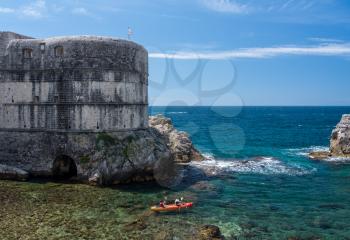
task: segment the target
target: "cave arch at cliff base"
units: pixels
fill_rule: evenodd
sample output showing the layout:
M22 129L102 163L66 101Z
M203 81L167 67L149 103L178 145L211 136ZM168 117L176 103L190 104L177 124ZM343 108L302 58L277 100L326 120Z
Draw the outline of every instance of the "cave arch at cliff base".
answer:
M75 161L70 157L66 155L61 155L57 157L56 158L53 163L52 172L53 177L59 179L70 179L77 176L77 167Z

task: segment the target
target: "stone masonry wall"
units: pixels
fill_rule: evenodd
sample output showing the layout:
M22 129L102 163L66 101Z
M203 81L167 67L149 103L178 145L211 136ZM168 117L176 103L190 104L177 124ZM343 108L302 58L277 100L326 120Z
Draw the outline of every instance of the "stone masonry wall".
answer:
M100 37L60 37L62 38L36 39L16 39L9 41L0 71L0 129L80 131L106 131L136 129L141 129L147 127L148 113L147 109L148 99L147 93L148 65L147 51L141 46L129 41Z

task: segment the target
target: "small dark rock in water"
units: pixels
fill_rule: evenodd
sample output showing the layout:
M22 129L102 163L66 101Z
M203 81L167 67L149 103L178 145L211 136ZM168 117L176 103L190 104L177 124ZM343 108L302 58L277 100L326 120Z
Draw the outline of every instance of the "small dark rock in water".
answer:
M271 205L270 208L271 211L278 211L279 209L279 207L277 206Z
M217 205L220 207L225 208L235 208L236 206L236 202L232 201L223 201L225 202L221 202Z
M317 237L318 236L304 237L295 236L291 236L286 239L288 240L321 240L321 238Z
M195 239L202 240L221 240L225 238L221 235L221 233L219 227L212 225L204 225L206 226L202 226L198 231L198 233Z
M173 240L174 238L173 233L168 231L161 231L154 236L154 240Z
M325 209L329 209L333 210L344 209L345 207L345 206L338 204L322 204L324 205L319 205L318 208Z
M244 229L250 229L254 228L258 226L257 223L256 223L252 221L248 221L248 222L240 224L240 226Z
M191 189L198 191L214 191L214 192L218 190L217 187L210 183L206 181L201 181L199 182L198 182L191 186Z
M125 226L125 230L129 231L136 230L142 231L143 230L147 228L147 226L144 220L142 219L137 219L137 220L130 223L126 225Z

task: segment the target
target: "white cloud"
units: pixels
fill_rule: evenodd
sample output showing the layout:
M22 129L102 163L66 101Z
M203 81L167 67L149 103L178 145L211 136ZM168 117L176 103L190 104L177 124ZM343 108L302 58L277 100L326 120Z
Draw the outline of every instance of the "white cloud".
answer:
M81 15L88 15L90 14L87 9L82 7L80 7L72 9L72 13L74 14Z
M313 38L308 38L308 40L318 42L336 43L341 43L345 41L342 40L330 38L325 38L315 37L311 37Z
M0 13L14 13L15 11L15 9L9 8L0 7Z
M224 51L208 52L186 52L164 53L150 53L150 58L167 58L187 60L196 59L204 59L213 60L226 59L249 58L267 58L290 55L309 56L350 56L350 43L346 43L344 44L325 44L314 46L283 46L277 47L255 48L245 48L241 49Z
M36 0L28 5L24 6L19 9L20 14L27 17L36 18L41 18L45 16L47 11L46 2L45 0Z
M212 11L223 12L239 14L246 13L248 12L248 8L247 5L244 5L237 2L233 0L200 0L203 5L209 9L214 10Z

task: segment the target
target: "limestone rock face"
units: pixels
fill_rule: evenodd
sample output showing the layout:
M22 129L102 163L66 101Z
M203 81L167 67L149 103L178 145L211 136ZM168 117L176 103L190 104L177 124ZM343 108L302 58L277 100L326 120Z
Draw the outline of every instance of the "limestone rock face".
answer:
M332 155L329 151L319 151L317 152L313 152L309 153L309 158L311 159L318 160L322 160L326 159L333 156Z
M205 158L198 152L200 151L196 150L191 141L188 134L182 131L175 129L172 123L171 119L165 117L161 115L156 115L158 116L153 116L149 117L149 126L157 130L165 137L167 145L168 145L173 156L176 162L183 163L187 163L193 160L202 160Z
M18 168L5 165L0 164L0 179L11 180L26 180L28 177L28 172Z
M198 151L194 149L193 145L186 133L177 131L172 125L170 119L162 117L150 117L151 127L141 130L90 133L42 132L10 132L12 133L0 132L0 165L0 179L26 179L29 174L33 176L62 177L69 179L73 178L77 180L95 185L104 185L155 180L161 185L168 187L177 183L178 167L177 162L186 162L203 158Z
M342 118L340 122L333 131L332 134L330 144L330 151L333 156L341 156L350 157L350 114L347 114L342 116Z

